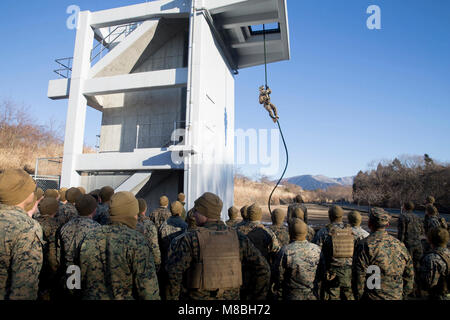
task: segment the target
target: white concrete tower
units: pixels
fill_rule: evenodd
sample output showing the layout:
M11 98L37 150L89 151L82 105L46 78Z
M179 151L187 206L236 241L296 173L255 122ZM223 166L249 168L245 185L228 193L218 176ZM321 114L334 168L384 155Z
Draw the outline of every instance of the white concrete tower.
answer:
M264 64L263 36L260 27L261 23L267 25L266 37L267 63L290 59L290 55L286 0L160 0L95 12L86 11L80 12L73 59L58 60L66 73L59 71L63 78L49 81L48 97L52 99L68 99L68 105L61 186L83 186L89 191L109 184L118 191L126 190L146 199L151 209L157 207L160 194L166 194L172 202L180 191L185 193L188 209L203 192L214 192L224 201L222 216L226 216L227 208L233 204L234 146L234 78L239 69ZM87 105L103 112L99 153L83 155L83 141Z

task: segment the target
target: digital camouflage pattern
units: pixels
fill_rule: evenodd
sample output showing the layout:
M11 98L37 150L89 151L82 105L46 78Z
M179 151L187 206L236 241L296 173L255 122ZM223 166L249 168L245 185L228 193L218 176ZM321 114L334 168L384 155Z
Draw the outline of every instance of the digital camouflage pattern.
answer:
M248 221L248 223L243 224L237 227L236 230L247 236L257 249L260 250L261 254L265 257L269 264L274 260L281 248L278 240L275 234L269 229L265 227L258 221Z
M312 243L319 245L321 247L322 247L329 234L330 227L338 227L342 229L345 228L345 223L341 222L334 222L320 229L315 235L312 241Z
M232 228L233 228L238 224L240 223L240 220L235 219L233 220L230 219L226 221L226 225Z
M355 297L359 300L361 299L376 300L401 300L413 291L414 271L412 260L404 244L397 239L390 235L385 230L381 230L372 233L366 238L362 240L357 244L353 263L353 276ZM379 266L381 274L381 289L368 289L366 285L367 278L371 275L366 273L367 268L372 265Z
M405 212L400 214L398 222L398 239L404 243L407 248L421 245L420 239L424 236L424 231L423 222L421 218L411 212Z
M94 216L93 220L100 224L101 225L107 225L111 223L109 211L109 205L106 203L102 203L98 204L96 213Z
M161 263L161 254L159 245L158 234L156 227L152 221L146 216L138 215L138 222L136 228L137 231L144 235L150 246L150 249L153 256L156 269L159 270Z
M306 237L306 241L307 240L310 242L312 242L316 233L314 229L311 226L307 225L308 229L308 233Z
M169 209L164 207L159 207L150 213L149 217L150 219L155 225L158 231L159 229L165 220L166 221L170 216L171 218L171 213Z
M188 227L187 223L179 216L172 216L166 220L161 226L159 230L159 235L161 240L160 245L163 256L163 261L165 261L167 257L167 253L169 249L171 241L176 237L186 231Z
M145 300L160 300L158 284L153 256L150 251L147 241L141 233L122 224L112 224L97 228L88 233L81 244L80 253L80 258L82 298L86 300L130 300L134 299Z
M404 243L409 253L412 258L414 267L415 274L419 274L418 273L420 266L420 261L423 254L423 248L421 240L424 238L424 228L422 219L413 213L411 212L405 212L400 214L398 222L398 239Z
M281 226L271 225L267 227L275 234L279 242L280 247L282 247L288 244L289 244L289 234L288 230L285 226Z
M444 219L438 215L433 216L429 215L426 215L424 219L424 225L423 223L424 229L424 233L427 234L428 234L428 232L435 228L442 228L447 229L448 227L447 223L446 223L445 219Z
M435 300L450 300L450 295L448 289L448 285L450 282L450 270L449 272L450 265L446 264L450 262L450 251L446 248L437 248L423 257L419 271L419 276L421 287L429 292L429 298ZM447 262L443 260L447 258Z
M74 204L68 202L62 206L55 216L56 219L60 225L61 226L65 224L71 220L71 219L76 217L79 216L78 212Z
M357 241L361 240L369 236L369 232L368 232L361 227L360 226L356 227L352 227L352 232L354 236L356 242Z
M352 257L344 258L337 258L333 256L333 244L332 237L329 235L331 228L337 228L344 229L351 226L342 223L333 223L318 231L319 236L316 240L320 242L324 239L322 243L322 252L317 272L321 283L321 299L328 300L354 300L354 296L352 290Z
M275 287L276 296L280 297L284 300L317 300L317 283L316 272L320 257L321 251L320 247L305 240L303 241L295 241L283 247L278 255L273 267L273 276Z
M44 242L42 229L38 222L29 217L27 213L19 207L0 204L0 300L36 300L38 292L38 279L43 263L43 246Z
M42 270L40 275L39 294L42 299L47 300L51 298L58 281L57 274L60 264L60 251L58 246L57 235L60 228L59 222L53 217L42 215L36 219L41 226L45 243L43 247L43 263Z
M186 298L197 300L215 300L219 299L228 300L251 299L258 300L265 299L269 289L271 272L268 264L259 251L249 240L248 238L238 232L240 259L242 264L244 288L240 293L240 289L224 290L223 295L216 297L217 291L196 290L192 289L185 289ZM196 230L191 230L179 236L172 241L169 251L169 257L166 266L166 270L168 274L168 281L167 300L178 300L180 297L183 280L187 270L200 260L200 255L198 237ZM231 229L222 222L208 222L202 227L211 230L223 231ZM243 291L246 294L242 295Z
M61 254L63 262L66 268L71 265L79 265L79 253L80 245L83 240L88 233L92 230L101 226L99 224L88 217L82 216L78 216L71 220L66 224L62 227L59 233L59 239L61 250Z

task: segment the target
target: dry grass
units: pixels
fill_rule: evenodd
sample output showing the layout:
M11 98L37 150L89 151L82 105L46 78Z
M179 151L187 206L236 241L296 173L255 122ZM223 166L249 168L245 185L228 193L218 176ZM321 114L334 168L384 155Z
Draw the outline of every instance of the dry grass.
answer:
M256 203L261 206L267 205L270 194L276 184L266 180L260 181L254 181L242 175L237 175L234 180L235 184L234 195L234 204L236 207L240 207L251 204ZM305 199L306 194L300 187L293 185L284 185L277 188L273 195L271 204L276 205L292 203L296 195L300 194Z
M26 107L17 104L8 100L0 101L0 170L11 168L22 168L33 174L37 158L49 158L62 157L64 144L62 138L63 128L62 124L55 126L57 121L50 119L47 125L39 125L30 115ZM61 171L61 163L45 161L40 161L38 173L41 175L59 175ZM94 150L85 147L84 153L94 152Z

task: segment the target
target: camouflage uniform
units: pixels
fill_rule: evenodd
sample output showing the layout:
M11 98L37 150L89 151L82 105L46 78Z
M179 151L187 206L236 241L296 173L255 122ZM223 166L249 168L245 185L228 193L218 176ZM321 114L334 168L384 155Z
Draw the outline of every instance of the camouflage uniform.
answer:
M161 240L160 244L163 257L163 261L166 261L167 257L167 253L170 246L171 241L176 237L180 235L186 231L188 227L187 223L179 216L172 216L166 220L161 226L159 230L159 236Z
M427 215L426 215L424 219L423 225L425 234L428 234L429 231L434 228L439 228L439 227L447 229L447 223L443 221L446 220L442 218L438 215L433 216Z
M19 207L0 204L0 300L33 300L37 298L38 288L38 279L43 263L43 234L42 229L39 223L30 218L26 212Z
M311 226L307 225L308 229L308 233L306 239L307 240L310 242L312 242L314 238L315 234L315 231Z
M401 300L413 290L414 270L412 260L404 244L397 239L391 236L384 230L380 230L370 234L369 236L358 243L354 255L353 270L354 290L355 296L358 300L362 299L375 300ZM379 266L381 273L381 289L368 289L366 285L367 278L371 275L366 273L369 266L372 265Z
M342 222L335 222L330 224L325 227L321 228L315 235L312 241L312 243L319 245L321 248L323 245L323 244L328 237L329 232L329 228L334 226L338 227L342 229L345 228L345 224Z
M397 226L398 230L398 239L405 244L406 248L413 259L414 265L414 269L417 273L420 263L420 259L422 256L422 245L421 240L424 235L423 222L418 216L411 212L404 212L399 217Z
M158 231L159 229L165 220L166 221L170 216L171 218L171 214L170 210L164 207L159 207L150 213L149 217L151 220L155 225Z
M82 298L86 300L122 300L139 299L160 300L154 260L146 240L142 234L122 224L118 223L97 228L88 233L81 244L80 257Z
M138 215L138 222L136 228L137 231L144 235L150 245L150 249L154 259L156 269L159 270L161 263L161 256L158 238L158 233L156 227L152 221L146 216Z
M248 221L248 223L238 226L236 230L247 236L250 240L266 259L269 264L271 263L281 248L280 247L279 242L275 234L269 229L265 227L258 221Z
M287 215L287 220L288 222L291 217L292 212L297 208L301 208L304 214L304 218L303 220L307 225L308 223L307 207L302 203L295 203L288 206Z
M173 239L183 234L187 230L188 226L186 222L179 216L170 216L167 220L163 222L159 230L160 247L161 251L162 260L162 264L165 266L168 258L168 253L170 245ZM163 267L158 274L161 295L164 300L167 296L168 276L166 271Z
M316 244L322 243L322 251L318 269L318 273L321 283L321 298L325 300L354 300L352 289L352 257L344 258L335 258L333 255L333 245L332 238L329 234L331 228L337 228L344 229L350 226L340 222L336 222L326 226L317 233L315 239L317 242Z
M68 202L59 209L55 217L58 222L61 226L65 224L71 220L71 219L76 217L79 216L78 212L74 204Z
M240 221L238 220L234 220L228 219L230 220L226 221L227 226L234 228L237 224L239 224Z
M92 230L101 226L99 224L88 217L78 216L71 220L61 228L59 238L61 249L61 254L65 268L69 267L71 265L78 265L79 261L78 257L79 253L80 245L85 236Z
M446 248L438 247L423 257L419 271L419 277L422 287L429 292L429 298L435 300L450 300L450 296L448 288L450 273L450 251Z
M196 229L185 233L176 238L172 242L170 247L166 269L169 280L167 299L171 300L178 300L180 297L181 287L186 271L200 259L199 244ZM249 295L244 298L259 299L265 299L269 290L270 278L270 267L260 253L247 238L238 232L240 256L242 265L244 286ZM239 300L241 296L240 289L225 290L222 296L216 297L217 292L191 289L187 289L187 298L198 300L214 300L218 299L231 300ZM223 231L229 229L224 223L220 222L208 222L202 227L211 230ZM246 275L252 275L252 279L245 279Z
M95 221L101 225L106 225L110 224L109 205L106 203L100 203L98 205L96 213L93 219Z
M275 285L275 290L278 296L282 296L283 300L317 300L316 273L321 251L320 247L305 240L303 241L295 241L283 247L274 264L273 270L274 274L273 276Z
M45 243L43 247L43 264L40 276L39 290L40 299L49 300L55 294L54 290L58 281L57 274L60 264L60 251L58 246L57 235L60 225L58 221L53 217L45 215L42 215L36 219L41 226Z
M369 232L368 232L361 227L359 225L358 227L354 226L353 228L352 226L352 232L354 236L356 242L357 241L361 240L369 236Z
M289 234L287 228L284 226L270 225L268 228L275 234L278 240L281 247L285 246L285 245L289 244Z

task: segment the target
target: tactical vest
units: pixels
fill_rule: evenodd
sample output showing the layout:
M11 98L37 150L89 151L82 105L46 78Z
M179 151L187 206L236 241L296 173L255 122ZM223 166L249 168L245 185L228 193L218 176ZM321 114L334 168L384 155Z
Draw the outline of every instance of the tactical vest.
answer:
M331 225L327 225L328 233L331 238L333 249L333 258L349 258L353 257L354 247L354 238L351 227L350 225L345 225L344 229L335 226Z
M239 242L236 230L215 231L200 227L197 233L199 243L200 261L188 270L187 283L187 287L191 289L195 289L211 291L218 290L227 290L240 287L243 283L242 278L242 268L240 258Z

